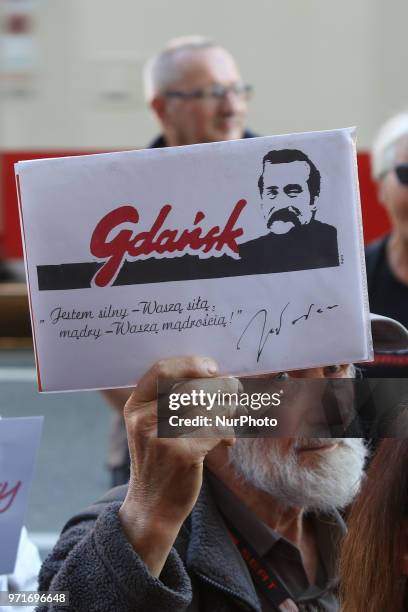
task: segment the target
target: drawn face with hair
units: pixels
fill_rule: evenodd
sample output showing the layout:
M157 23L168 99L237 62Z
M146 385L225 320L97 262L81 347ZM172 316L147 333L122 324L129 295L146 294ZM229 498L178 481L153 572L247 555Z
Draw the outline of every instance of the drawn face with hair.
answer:
M285 163L271 163L266 161L263 174L263 188L261 192L262 204L262 211L269 231L275 234L285 234L297 227L308 224L314 218L316 210L316 199L311 195L308 182L311 170L310 165L305 161L296 161Z

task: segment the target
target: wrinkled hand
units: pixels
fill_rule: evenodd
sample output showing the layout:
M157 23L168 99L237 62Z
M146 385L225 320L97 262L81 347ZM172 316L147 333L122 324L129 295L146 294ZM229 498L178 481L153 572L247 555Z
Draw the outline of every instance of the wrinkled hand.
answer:
M154 575L159 575L180 528L196 502L202 483L204 458L219 443L233 445L234 439L214 436L189 438L183 437L170 439L157 437L157 378L171 379L190 378L203 379L213 377L217 374L217 367L214 361L200 357L184 357L164 360L157 363L143 376L125 406L124 413L127 431L131 462L131 473L128 492L119 514L125 532L129 540ZM238 380L234 379L223 379L224 391L237 391ZM191 389L191 382L187 383Z

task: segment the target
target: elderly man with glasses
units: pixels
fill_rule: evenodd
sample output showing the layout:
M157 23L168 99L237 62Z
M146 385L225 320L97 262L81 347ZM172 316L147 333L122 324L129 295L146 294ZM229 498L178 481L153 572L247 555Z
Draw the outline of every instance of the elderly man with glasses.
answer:
M372 173L378 184L379 199L387 211L391 224L391 230L388 235L368 246L366 254L369 295L371 309L380 314L393 318L408 326L408 151L408 111L395 116L385 123L375 139L372 152ZM369 368L369 376L390 377L406 377L408 373L408 355L396 355L388 358L377 357L374 366Z
M144 72L144 88L146 100L159 123L163 134L152 143L151 147L175 146L238 139L252 136L245 129L248 102L251 92L251 87L243 83L235 60L228 51L205 37L192 36L172 40L162 51L147 62Z

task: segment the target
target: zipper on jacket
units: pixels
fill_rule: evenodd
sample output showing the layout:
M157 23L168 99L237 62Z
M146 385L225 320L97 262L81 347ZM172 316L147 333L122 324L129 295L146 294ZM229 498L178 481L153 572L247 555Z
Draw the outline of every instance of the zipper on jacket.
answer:
M197 576L199 576L203 581L208 583L220 590L226 593L234 596L234 598L239 600L246 608L252 612L257 612L261 609L256 609L248 604L241 598L237 592L233 590L218 583L212 579L201 573L195 572Z

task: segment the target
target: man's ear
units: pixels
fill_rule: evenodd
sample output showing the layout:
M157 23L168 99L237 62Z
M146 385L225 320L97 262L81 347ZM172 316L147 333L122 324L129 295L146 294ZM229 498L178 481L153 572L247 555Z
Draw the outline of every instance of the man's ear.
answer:
M165 97L161 96L156 96L150 103L150 107L153 113L161 124L165 124L167 116L167 101Z

